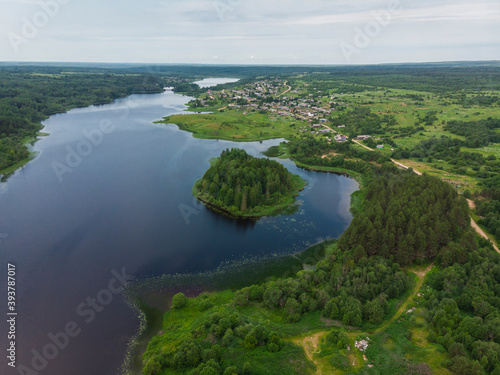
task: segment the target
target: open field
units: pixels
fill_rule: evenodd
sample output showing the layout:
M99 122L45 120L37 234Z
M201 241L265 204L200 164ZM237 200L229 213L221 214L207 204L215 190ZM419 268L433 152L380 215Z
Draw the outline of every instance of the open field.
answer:
M299 124L291 118L270 118L265 114L254 112L245 115L242 111L231 110L212 114L173 115L165 118L161 123L172 123L177 125L180 129L188 131L194 134L196 138L219 139L238 141L252 141L279 138L286 138L292 135L297 135L296 128Z

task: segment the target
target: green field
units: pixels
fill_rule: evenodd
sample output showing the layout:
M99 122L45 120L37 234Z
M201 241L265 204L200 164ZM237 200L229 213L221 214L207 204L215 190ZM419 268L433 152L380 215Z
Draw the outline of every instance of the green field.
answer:
M211 114L195 114L173 115L165 118L161 123L170 124L175 124L182 130L192 132L195 138L220 139L235 141L254 141L278 138L286 138L292 135L297 135L296 127L299 123L290 118L283 119L279 118L269 118L268 115L255 112L250 112L245 115L242 111L232 110Z

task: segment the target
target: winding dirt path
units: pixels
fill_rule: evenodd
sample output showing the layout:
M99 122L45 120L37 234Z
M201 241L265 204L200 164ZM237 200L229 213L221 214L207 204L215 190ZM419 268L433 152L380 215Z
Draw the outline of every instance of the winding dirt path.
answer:
M284 86L287 86L288 88L287 90L277 96L281 96L287 93L291 90L291 86L287 85L287 81L285 81L284 84Z

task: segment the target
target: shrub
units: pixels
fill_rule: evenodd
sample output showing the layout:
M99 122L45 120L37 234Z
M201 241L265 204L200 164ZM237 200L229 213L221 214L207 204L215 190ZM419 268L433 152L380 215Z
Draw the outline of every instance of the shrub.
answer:
M183 307L187 304L187 300L186 296L182 293L178 293L173 297L172 302L172 309L179 309Z

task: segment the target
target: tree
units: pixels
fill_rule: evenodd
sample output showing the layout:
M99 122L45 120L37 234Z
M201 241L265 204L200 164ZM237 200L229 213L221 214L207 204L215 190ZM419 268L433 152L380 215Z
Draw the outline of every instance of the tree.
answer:
M223 342L225 346L229 346L230 345L232 341L234 336L233 331L230 327L229 329L227 329L223 337Z
M286 303L285 305L285 309L288 322L292 322L290 323L296 322L300 319L301 315L301 311L302 309L300 303L294 298L289 298Z
M375 324L378 324L382 322L385 315L384 309L379 298L375 298L375 299L367 303L364 307L365 316L366 316L368 321Z
M244 340L244 347L248 350L250 350L254 348L258 343L257 339L254 334L250 333L248 334L247 334Z
M349 344L349 339L344 329L336 330L338 329L332 329L329 333L326 338L326 340L335 346L340 349L345 349Z
M178 309L182 308L187 305L187 300L186 296L182 293L178 293L172 297L172 309Z
M160 357L156 355L157 356L154 356L149 359L144 367L143 371L145 375L157 375L161 373L162 369L161 361Z
M195 340L189 339L182 342L175 352L172 362L174 367L179 369L186 367L196 367L201 361L202 352L200 346Z
M225 369L223 375L238 375L239 373L238 368L234 366L230 366Z
M328 318L333 319L338 319L339 317L339 309L336 302L335 298L333 298L326 303L323 311L325 316Z
M267 287L263 295L264 302L267 306L271 308L275 308L279 306L281 302L281 298L283 295L283 291L276 286L275 283L270 283Z

